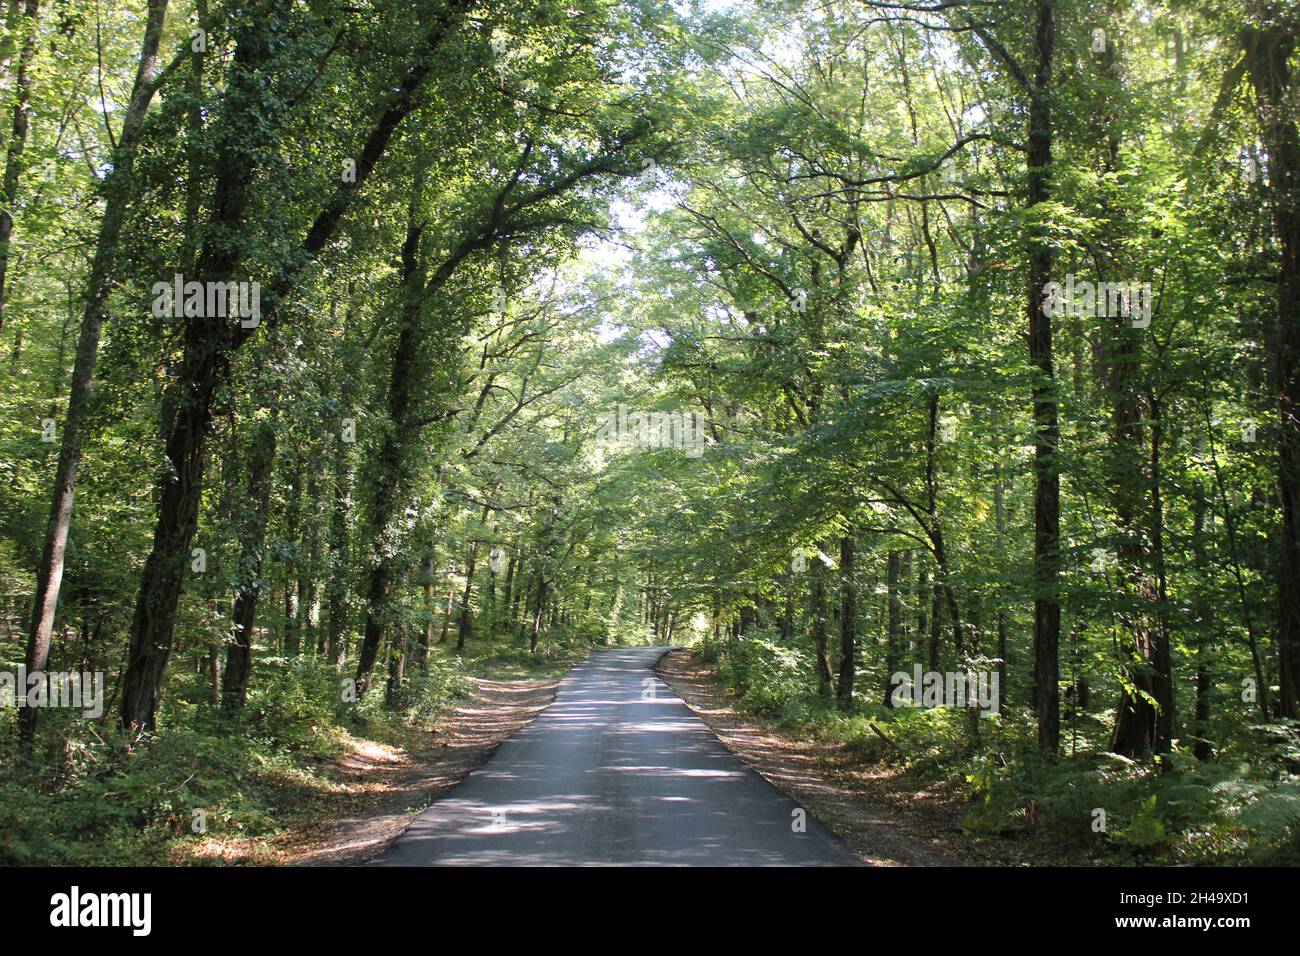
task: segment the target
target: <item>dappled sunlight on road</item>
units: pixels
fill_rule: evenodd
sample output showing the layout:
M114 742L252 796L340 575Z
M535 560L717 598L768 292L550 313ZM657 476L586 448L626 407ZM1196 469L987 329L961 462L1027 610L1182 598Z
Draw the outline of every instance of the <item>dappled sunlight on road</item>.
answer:
M670 689L654 676L653 665L665 649L637 648L600 652L565 676L555 702L535 721L503 743L493 758L425 812L377 862L386 865L456 864L565 865L637 864L766 865L811 864L848 865L856 862L847 849L799 807L733 757Z

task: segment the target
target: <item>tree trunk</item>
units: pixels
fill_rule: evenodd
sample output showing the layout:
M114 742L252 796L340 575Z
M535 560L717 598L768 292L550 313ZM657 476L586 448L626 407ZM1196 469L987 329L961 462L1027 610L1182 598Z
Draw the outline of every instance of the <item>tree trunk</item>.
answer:
M202 487L203 459L214 397L225 382L232 354L253 334L253 328L232 328L225 318L210 318L186 321L183 358L173 388L164 436L171 472L161 478L156 493L159 506L152 550L145 563L130 637L120 713L123 725L152 732L164 674L172 645L176 608L183 576L181 566L195 528ZM243 263L243 244L229 241L229 236L244 233L254 174L264 149L274 135L283 98L267 97L266 90L274 85L265 71L288 13L273 5L263 14L231 22L235 51L224 97L224 117L215 146L216 164L210 236L198 258L195 272L209 281L233 280ZM416 94L434 67L436 51L465 17L467 0L451 0L430 30L416 58L387 97L359 153L354 180L336 190L317 213L297 254L263 293L263 324L271 324L276 305L290 296L307 265L327 245L384 153L395 131L420 102Z
M1144 430L1142 409L1137 387L1137 337L1127 317L1113 317L1106 360L1114 431L1108 478L1117 522L1116 576L1120 590L1127 595L1131 606L1121 615L1129 635L1120 665L1125 675L1110 749L1130 757L1162 751L1157 730L1159 712L1163 704L1156 685L1159 681L1155 665L1159 652L1160 635L1151 610L1157 598L1155 583L1149 571L1141 518L1142 487L1148 482L1139 456Z
M517 621L519 629L519 640L523 639L525 632L525 625L524 620L527 616L532 594L535 589L535 581L532 583L524 582L521 587L517 585L511 608L511 616L512 628ZM524 558L521 553L518 564L519 568L517 574L524 575Z
M132 190L133 165L143 119L154 92L158 52L168 0L150 0L137 72L111 169L102 186L105 204L87 283L82 320L51 503L37 576L26 658L28 671L43 669L47 659L61 584L75 496L77 473L83 451L97 354L116 252ZM23 708L20 720L20 734L28 741L35 732L38 709Z
M546 607L547 589L547 580L539 568L536 601L536 607L531 625L530 640L530 653L535 653L542 625L543 615Z
M439 637L437 643L442 644L446 642L449 632L451 618L454 598L454 589L449 588L445 602L443 618Z
M825 583L826 569L819 555L811 566L811 613L819 696L827 698L832 697L833 687L829 656L826 588Z
M941 665L941 633L943 621L943 608L941 594L941 586L936 578L930 590L930 602L928 644L927 667L930 672L939 672Z
M1000 582L998 590L996 618L997 634L997 645L1000 706L1006 706L1009 702L1008 665L1008 634L1006 608L1002 594L1004 586ZM1006 548L1006 527L1005 488L1000 462L995 464L994 501L998 553L1000 562L1005 560Z
M855 560L855 541L851 535L844 535L840 542L840 663L837 687L837 694L840 707L846 711L852 709L856 664L856 585L854 580Z
M423 591L423 609L424 613L419 640L419 665L421 673L428 674L429 651L432 640L433 621L435 612L434 593L434 571L436 560L434 549L431 544L425 551L421 561L421 575Z
M508 634L512 629L515 617L514 599L513 592L515 588L515 576L517 561L517 554L512 550L508 561L501 603L502 612L506 618L504 630ZM497 629L501 629L498 624Z
M917 576L915 590L916 612L917 627L916 631L917 641L928 641L930 630L930 611L933 601L932 589L930 585L925 552L919 552L917 556Z
M1206 631L1215 617L1199 592L1193 605L1197 615L1195 655L1196 662L1193 734L1195 738L1193 753L1198 760L1207 761L1213 757L1213 749L1207 736L1213 681L1209 664ZM1198 481L1193 488L1192 514L1193 518L1190 543L1193 551L1194 566L1203 588L1207 569L1204 539L1207 505L1206 494Z
M1036 708L1039 748L1054 756L1059 750L1060 727L1059 652L1061 616L1059 600L1060 555L1059 550L1060 491L1057 458L1059 439L1058 408L1054 370L1052 318L1044 303L1045 288L1051 279L1053 263L1052 248L1045 236L1031 235L1028 276L1029 352L1038 374L1033 388L1034 445L1033 472L1035 480L1034 509L1034 640ZM1036 0L1035 33L1036 69L1030 96L1027 165L1027 208L1048 202L1053 133L1051 114L1051 99L1054 29L1052 0Z
M346 450L340 448L336 453L334 472L334 498L330 521L329 542L330 566L326 583L326 604L329 621L325 639L325 658L337 664L342 662L346 656L348 569L350 559L349 526L352 475Z
M301 462L294 460L291 466L292 470L285 522L285 550L283 558L284 572L284 648L286 655L297 656L301 648L301 637L302 595L301 574L298 565L299 528L302 506L302 475Z
M318 570L320 566L321 527L318 506L321 490L319 476L314 473L308 485L308 500L311 512L303 553L304 561L299 567L299 603L301 611L301 633L304 650L314 650L318 654L323 653L323 642L314 645L314 639L319 631Z
M32 79L32 67L39 40L39 0L25 0L21 22L12 26L22 33L23 40L18 62L11 132L3 177L0 181L0 329L3 328L8 299L7 286L12 236L15 222L13 214L17 206L20 179L29 126L28 114Z
M387 419L392 424L385 431L374 465L377 477L366 537L374 551L369 583L362 645L359 652L355 679L358 699L364 694L387 624L387 602L397 571L397 558L385 540L385 530L396 517L403 489L404 474L417 429L411 414L412 390L415 385L417 350L425 284L418 254L424 225L419 219L418 195L422 185L418 180L413 184L409 220L401 254L402 274L399 329L391 366L386 398Z
M456 651L463 650L472 628L470 606L473 590L473 581L476 565L478 542L474 540L471 544L467 560L465 586L462 593L459 610Z
M174 634L175 613L181 590L186 556L196 528L201 497L205 447L212 420L212 401L226 379L238 334L225 317L196 317L187 319L184 329L184 355L166 403L165 453L172 468L160 478L154 495L159 504L152 549L145 561L130 634L127 664L123 677L120 715L123 726L152 732ZM234 280L243 262L239 246L220 237L243 230L252 192L254 160L273 127L260 94L265 63L271 58L278 17L269 16L241 21L226 99L230 105L215 148L220 158L212 194L213 228L197 260L196 273L212 280Z
M886 661L883 704L887 707L892 707L892 675L898 671L902 644L902 605L899 587L902 561L900 551L889 550L887 560L887 610Z
M386 687L386 706L391 709L398 706L406 680L405 671L408 641L408 628L404 614L401 615L395 628L391 629ZM403 593L409 583L409 567L403 571L402 585Z
M471 544L467 562L466 581L461 604L456 651L463 650L472 628L470 606L473 590L473 581L479 543L476 539ZM485 525L490 512L490 503L485 503L481 517L480 523Z
M1280 426L1278 480L1282 517L1278 566L1278 653L1281 717L1300 718L1300 145L1289 62L1297 41L1297 25L1294 17L1261 28L1249 27L1242 34L1246 65L1255 93L1261 136L1268 156L1269 188L1273 203L1273 221L1280 261L1277 290L1276 369L1277 406Z
M261 422L253 435L247 487L247 499L252 510L243 533L240 566L244 574L234 603L232 636L227 648L223 685L222 707L229 714L245 706L250 676L257 603L264 583L265 537L277 441L277 420L273 417Z

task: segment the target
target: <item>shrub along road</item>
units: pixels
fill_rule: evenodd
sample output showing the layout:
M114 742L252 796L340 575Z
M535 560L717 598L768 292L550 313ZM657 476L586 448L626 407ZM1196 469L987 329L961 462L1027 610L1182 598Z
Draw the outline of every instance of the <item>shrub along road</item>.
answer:
M504 742L492 758L439 800L375 861L379 865L491 864L512 865L853 865L858 862L847 846L809 814L731 754L700 719L655 674L654 665L668 648L609 649L595 654L564 677L554 703L528 726Z

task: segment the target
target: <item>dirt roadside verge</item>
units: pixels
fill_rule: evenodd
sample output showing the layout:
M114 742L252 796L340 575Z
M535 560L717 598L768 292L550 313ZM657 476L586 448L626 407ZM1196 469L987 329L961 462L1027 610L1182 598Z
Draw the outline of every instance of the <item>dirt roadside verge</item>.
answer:
M303 865L334 865L359 863L381 852L441 795L489 758L501 742L531 721L554 700L559 679L502 681L475 678L475 698L445 715L426 750L407 754L396 762L357 753L348 768L356 781L364 784L362 806L323 824L319 832L300 831L293 843L285 847L288 858L283 863Z
M282 832L266 841L208 841L200 852L191 854L186 862L294 866L356 865L380 853L439 797L485 761L505 739L526 725L553 701L560 678L500 681L474 677L474 696L440 718L435 727L407 732L397 745L354 738L324 772L331 786L327 795L320 795L289 818Z
M842 838L865 863L881 866L959 866L973 863L931 829L933 821L915 819L886 804L855 775L837 768L838 748L829 742L801 739L756 717L739 713L709 666L685 649L675 649L660 659L656 669L659 675L711 729L732 753L810 812Z

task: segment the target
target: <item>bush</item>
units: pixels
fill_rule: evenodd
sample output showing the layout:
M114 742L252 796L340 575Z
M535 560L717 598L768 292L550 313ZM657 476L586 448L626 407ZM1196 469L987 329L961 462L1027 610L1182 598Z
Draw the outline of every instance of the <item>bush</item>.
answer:
M408 682L401 692L394 711L405 723L412 724L424 723L434 719L453 706L456 701L468 698L473 693L474 685L463 664L457 658L444 661L430 660L427 674L417 672ZM383 689L376 689L382 698Z
M740 694L742 706L759 713L774 714L795 701L816 692L815 675L811 658L797 649L782 646L773 639L776 633L773 629L765 629L746 636L744 640L727 642L718 648L719 673L728 688Z
M166 862L169 844L201 832L253 836L275 832L284 803L321 792L327 787L317 775L321 762L339 751L351 726L373 722L388 725L428 721L472 690L472 683L459 661L432 661L429 674L412 677L394 710L384 709L384 680L375 681L365 699L354 705L343 703L342 676L331 664L311 658L258 658L256 678L243 711L230 717L216 713L203 675L179 672L160 717L160 731L148 739L132 739L114 727L110 715L99 725L51 711L44 714L36 757L29 768L0 778L0 864L97 865L153 864ZM17 768L12 716L1 721L0 763Z

